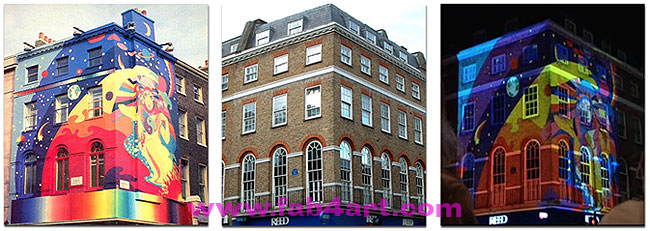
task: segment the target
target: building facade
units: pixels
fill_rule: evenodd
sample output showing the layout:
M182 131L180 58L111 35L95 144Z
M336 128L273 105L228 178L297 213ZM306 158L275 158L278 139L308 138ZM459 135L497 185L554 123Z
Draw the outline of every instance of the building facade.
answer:
M599 222L600 218L617 204L630 198L643 198L643 88L643 73L601 50L551 21L547 20L458 52L458 157L458 174L470 191L474 200L474 211L480 223L493 225L508 224L591 224Z
M13 106L14 80L16 68L16 55L11 55L4 58L4 98L3 100L4 106L3 110L4 114L4 124L12 124ZM9 215L10 201L8 192L10 188L10 164L11 162L12 126L4 126L4 153L3 157L4 161L4 180L3 178L4 186L4 223L8 224Z
M192 215L183 197L181 168L183 144L179 144L178 107L175 77L177 59L163 49L155 40L154 21L146 16L146 11L130 9L122 13L123 26L112 23L87 31L78 31L70 38L54 42L41 34L35 46L17 54L14 87L10 177L9 196L11 200L10 224L58 224L79 223L102 224L192 224Z
M287 204L307 205L307 199L324 206L336 198L340 198L342 209L351 203L379 203L383 197L390 203L388 210L391 214L407 202L418 206L425 202L426 159L425 141L426 95L425 59L422 53L412 53L388 39L386 31L373 29L332 5L328 4L268 23L258 19L247 23L241 36L223 42L222 101L223 203L268 203L275 216L250 216L244 213L224 218L224 225L251 225L255 226L288 225L425 225L423 216L384 216L374 211L368 218L361 216L338 216L324 212L313 216L278 216L277 211L282 198L287 198Z

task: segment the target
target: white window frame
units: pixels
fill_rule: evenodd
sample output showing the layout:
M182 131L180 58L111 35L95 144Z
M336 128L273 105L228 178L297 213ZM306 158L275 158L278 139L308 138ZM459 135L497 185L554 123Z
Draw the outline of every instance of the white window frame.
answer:
M416 116L414 116L414 137L415 143L420 144L422 145L423 143L422 121L422 119Z
M257 81L258 77L258 64L254 64L245 67L244 80L244 84L249 83L255 81ZM250 79L249 77L250 75Z
M311 141L308 145L305 151L305 156L306 160L305 163L306 175L305 173L306 181L306 198L311 197L313 203L321 203L323 200L323 179L322 144L317 141ZM315 148L320 153L316 156L312 156L310 153L310 149ZM316 162L315 166L320 166L320 168L315 168L313 169L309 167L311 162ZM315 184L315 187L311 186Z
M353 181L352 176L353 178L352 169L352 150L350 144L346 141L342 141L340 144L339 155L340 159L340 163L341 191L341 202L349 203L353 201Z
M322 115L322 98L321 100L322 93L322 89L321 85L316 85L318 86L314 86L306 88L305 89L305 120L307 120L321 117ZM312 108L309 108L310 99L308 95L308 91L315 88L319 88L317 95L318 101L316 106ZM318 109L318 114L315 114L311 116L310 117L308 111L311 110L315 110L313 109ZM313 97L316 98L316 96Z
M396 89L402 92L405 92L405 78L402 76L398 74L396 74Z
M399 53L399 57L402 61L407 62L408 58L407 54L401 51Z
M198 85L194 84L193 86L194 94L194 100L199 103L203 103L202 87ZM194 90L195 89L197 90Z
M383 46L384 50L385 50L391 54L393 54L393 46L387 42L385 41L384 40L384 44Z
M344 45L341 45L341 62L351 66L352 64L352 49ZM347 62L345 61L347 58Z
M230 47L230 53L233 53L237 51L238 47L239 44L237 42L236 44L232 44Z
M242 135L245 134L252 133L256 131L256 102L253 102L245 104L242 107ZM252 103L252 109L250 109L252 112L252 116L251 116L247 118L246 115L246 110L247 112L246 106L251 105ZM246 121L247 119L250 120L252 119L252 129L250 130L246 130Z
M198 117L196 117L196 121L195 123L197 135L197 144L204 146L206 146L206 139L207 141L205 134L205 119Z
M288 58L289 54L285 54L274 58L274 75L277 74L283 73L288 71L289 65L289 60Z
M180 94L186 95L186 91L185 86L186 86L185 82L185 78L183 76L177 75L175 76L176 80L176 86L177 86L180 88L175 90ZM223 84L223 78L222 80L222 86ZM223 89L223 86L222 87Z
M364 146L361 151L362 159L361 171L362 177L362 185L363 189L362 194L362 203L367 204L374 203L373 199L374 195L373 184L373 177L372 164L373 160L370 150L367 146Z
M297 34L303 31L303 20L301 19L287 23L287 35L292 35Z
M199 170L199 177L200 175L199 182L199 192L201 193L199 196L203 195L202 202L206 203L204 204L209 204L208 182L208 175L207 166L204 164L200 163L198 164Z
M409 194L409 183L408 176L409 178L408 171L408 166L405 159L402 156L399 161L400 170L399 175L400 173L400 196L400 200L401 204L400 207L404 206L406 203L410 203ZM411 208L408 206L406 207L407 211Z
M224 91L228 89L228 81L229 75L227 74L223 75L222 76L222 82L221 80L222 87L222 91Z
M420 85L415 83L416 82L411 82L412 84L412 97L416 99L420 100Z
M24 121L23 123L25 127L24 128L25 131L35 129L37 125L37 114L38 110L36 101L28 103L25 103L24 110ZM33 107L33 110L30 109Z
M98 87L89 88L88 93L89 98L88 111L88 118L92 118L101 117L103 114L103 90L102 86L96 86ZM99 106L95 107L93 104L98 103ZM98 111L98 115L95 115L94 111Z
M407 113L404 111L398 109L398 137L405 139L408 139L407 130L408 132L407 123Z
M178 112L179 116L179 137L187 140L188 138L187 119L187 112L183 110L179 109Z
M383 152L381 158L381 167L382 173L381 177L382 187L382 199L386 199L387 203L386 208L390 208L392 205L392 199L393 195L392 190L392 172L391 170L392 166L390 158L386 152Z
M372 97L362 94L362 124L365 125L372 127L373 125L373 115L372 117L373 112L372 107ZM364 122L364 115L367 115L368 121L366 122L368 123Z
M288 121L287 100L287 94L285 93L286 94L278 95L273 97L272 107L272 127L276 127L284 125L286 125ZM280 123L276 123L276 115L280 116L284 115L284 122ZM284 100L284 105L278 105L276 104L282 102L278 100Z
M380 104L381 126L381 131L389 133L391 132L390 113L390 105L383 103ZM383 127L387 126L386 127L386 128Z
M360 35L360 27L357 23L350 21L348 21L348 29L354 33L358 35Z
M365 38L370 41L372 41L372 44L375 45L376 45L376 35L368 31L364 31L366 32L365 34Z
M306 65L308 65L322 61L322 44L316 44L318 45L311 46L306 48ZM310 59L311 57L311 61Z
M55 123L64 123L68 121L69 111L69 99L67 95L61 95L55 98Z
M274 208L278 207L278 203L280 198L284 197L288 201L287 193L288 185L288 160L287 155L288 153L285 148L281 147L275 150L273 154L272 176L273 202L273 206ZM278 185L277 181L281 181ZM283 160L279 163L278 160Z
M389 73L388 68L385 67L381 65L379 65L379 80L384 83L387 84L389 84Z
M353 95L352 89L349 88L345 86L341 85L341 117L353 120L353 114L352 109L353 103L352 105L353 97L352 99ZM347 115L344 113L347 112ZM347 109L345 108L347 105Z
M418 200L418 204L421 204L425 202L424 197L424 189L425 191L424 184L424 172L423 167L418 161L416 164L416 192Z
M256 46L262 45L268 43L270 38L270 30L267 30L260 32L256 34Z
M361 72L366 74L371 75L371 69L372 63L371 59L366 57L362 55L361 54L360 61L361 59L360 63L361 63L360 67ZM364 66L366 70L365 72L364 70ZM368 63L364 63L364 61L366 62Z
M240 200L242 204L241 211L245 211L246 206L242 203L248 203L250 208L254 206L255 201L256 167L256 158L252 153L248 153L243 159L241 165L241 173L242 171L241 180L241 196ZM246 179L244 178L246 174L252 172L251 177L253 179ZM246 188L248 182L251 188Z

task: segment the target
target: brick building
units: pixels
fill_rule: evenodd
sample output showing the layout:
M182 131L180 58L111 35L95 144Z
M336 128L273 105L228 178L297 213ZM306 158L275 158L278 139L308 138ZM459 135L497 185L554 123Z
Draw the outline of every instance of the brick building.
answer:
M16 54L4 58L4 98L3 100L4 124L12 124L13 104L14 82L15 73L17 65L16 62ZM4 163L4 180L3 178L4 186L4 224L8 223L9 215L10 201L8 192L10 188L10 174L11 152L11 148L12 138L11 136L12 126L4 126L4 153L3 157Z
M410 202L417 206L425 201L426 155L425 147L426 89L425 57L421 52L411 53L388 38L386 30L374 30L333 5L328 4L268 23L259 19L246 23L242 35L222 43L222 119L224 182L222 188L225 203L270 203L276 212L279 197L288 197L288 203L306 204L307 197L318 203L325 205L338 196L343 208L349 203L379 203L382 197L390 202L389 212L397 211L404 203ZM364 225L368 224L399 225L425 225L424 217L382 216L376 212L370 218L327 215L301 217L260 216L237 215L224 219L224 225Z
M492 225L513 224L593 224L618 203L633 198L643 198L643 87L644 80L642 72L609 54L552 21L546 21L520 29L461 51L457 54L458 66L458 124L458 174L472 194L479 223Z

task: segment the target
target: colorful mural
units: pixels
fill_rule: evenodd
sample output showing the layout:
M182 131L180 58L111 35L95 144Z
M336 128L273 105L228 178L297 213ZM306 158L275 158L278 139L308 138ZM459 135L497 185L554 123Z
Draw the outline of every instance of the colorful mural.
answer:
M463 160L472 158L471 164L459 159L459 174L468 187L475 192L475 209L496 209L536 202L536 206L559 203L569 208L606 212L618 201L614 195L618 192L617 166L617 122L615 117L616 99L616 66L609 60L573 42L551 25L550 21L546 21L459 52L458 134L459 156ZM497 152L505 158L495 158Z

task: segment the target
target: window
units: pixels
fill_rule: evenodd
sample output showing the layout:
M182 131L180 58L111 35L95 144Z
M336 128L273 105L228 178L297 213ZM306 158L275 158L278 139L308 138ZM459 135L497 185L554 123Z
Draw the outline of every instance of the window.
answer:
M476 64L471 64L464 67L463 68L463 83L468 83L475 80L476 78Z
M373 192L372 179L373 181L372 172L372 157L369 148L364 146L361 151L362 157L361 156L362 162L362 176L363 198L363 203L368 204L373 203Z
M307 196L312 202L317 203L322 202L323 198L323 191L322 184L323 186L322 163L322 147L320 143L316 141L312 141L308 146L306 151L307 177Z
M569 31L575 34L577 34L576 31L576 24L570 20L569 19L565 19L565 28Z
M255 202L255 180L256 176L255 172L256 168L256 160L254 155L249 153L250 154L246 155L242 162L242 190L241 203L248 203L250 209L253 207ZM245 211L246 205L242 205L241 211Z
M224 74L226 75L222 75L222 91L224 91L228 89L228 78L229 78L228 74Z
M558 91L559 110L559 114L564 117L566 118L570 118L570 104L569 91L567 87L563 86L559 86Z
M404 77L403 77L398 74L396 74L396 89L402 92L405 92Z
M406 112L402 111L403 110L398 110L398 135L400 138L407 139L407 125Z
M226 122L226 113L227 115L226 111L222 111L222 129L221 127L222 131L222 140L225 140Z
M506 94L502 92L497 92L495 96L492 97L492 120L493 124L502 124L505 122L506 118Z
M89 118L92 118L102 116L103 112L103 103L102 94L103 96L102 87L101 86L97 87L88 89L89 99L90 97L88 113Z
M288 202L287 193L287 186L288 182L287 175L287 153L286 149L282 148L278 148L274 151L273 158L273 200L274 206L278 206L279 202L280 202L280 198L285 198Z
M537 85L531 85L531 86L527 88L524 92L524 118L533 117L538 115L538 89Z
M67 56L65 57L57 58L56 61L56 67L57 75L60 75L68 73L69 59Z
M305 119L307 119L316 118L321 116L321 85L309 88L308 87L305 91Z
M348 28L354 33L358 35L360 35L360 29L359 25L351 21L349 21L348 24Z
M175 80L176 90L178 93L185 94L185 78L179 75L175 75ZM226 90L227 88L227 74L226 76ZM223 88L223 76L222 78L222 90Z
M352 184L351 161L351 150L350 146L346 141L342 141L340 145L340 167L341 185L342 183L341 192L341 201L346 202L352 202Z
M393 46L385 41L384 42L384 50L388 51L391 54L393 54Z
M194 85L193 87L194 95L194 100L197 102L202 103L203 101L202 92L202 88L199 86L198 85Z
M560 141L558 146L559 166L559 175L560 179L562 179L566 181L569 180L570 166L569 147L566 142L562 140L563 141Z
M38 79L38 66L36 65L28 68L27 69L27 83L33 83L37 81Z
M400 158L399 162L400 170L399 174L400 178L400 194L401 192L400 199L400 203L401 203L400 207L408 203L409 203L409 195L408 174L408 166L405 159L404 158ZM407 209L409 208L408 206Z
M37 163L36 165L37 160L36 156L32 154L27 154L26 158L25 159L25 175L24 190L24 194L30 194L34 193L38 186L37 179Z
M588 98L584 98L580 100L579 109L580 117L580 121L584 124L589 125L591 122L591 103L589 99Z
M584 147L581 147L580 170L581 175L582 183L590 185L591 184L590 180L591 172L590 165L591 167L591 156L590 152L587 147L583 146Z
M418 204L421 204L425 202L424 197L424 173L422 165L418 162L417 164L416 162L416 192Z
M256 46L262 45L268 43L269 41L269 36L270 32L271 31L267 30L256 34Z
M199 196L202 202L203 202L208 205L208 201L207 194L208 196L207 187L207 168L204 164L199 164L199 191Z
M179 136L182 138L188 139L187 132L187 114L185 111L179 110L178 109L179 119Z
M94 142L91 146L90 157L90 168L91 174L90 172L91 180L90 178L91 187L104 187L104 148L102 143L98 142Z
M525 150L526 154L526 179L528 180L535 179L539 179L540 177L540 158L539 160L540 154L540 146L538 142L536 141L530 141L526 146Z
M242 134L245 134L253 132L256 130L256 102L254 102L243 105L243 126L242 130L243 130Z
M204 145L204 146L206 145L205 128L205 121L201 118L196 117L196 124L197 140L197 144Z
M372 126L372 98L364 94L362 94L362 123L363 125Z
M556 59L562 63L567 64L567 66L569 62L568 49L568 48L562 45L558 44L556 44L556 56L557 54Z
M583 28L583 39L588 42L591 43L593 43L593 34L587 30L584 30Z
M472 198L474 195L474 177L475 173L474 162L474 157L472 153L467 153L463 158L461 168L461 177L462 181L468 189Z
M384 83L389 84L388 73L388 69L380 65L379 68L379 80Z
M610 185L609 182L609 176L610 178L609 169L609 159L607 154L606 153L602 153L601 156L601 164L600 168L601 178L601 183L602 189L603 191L608 190Z
M321 50L322 52L322 44L318 44L307 48L306 51L306 65L312 64L315 63L320 62L322 59Z
M619 192L621 195L623 201L629 199L629 177L627 165L626 161L624 159L620 159L619 162L619 175L618 173L619 179Z
M526 46L523 48L523 52L524 64L529 64L534 62L538 60L538 46L537 44L534 44Z
M55 109L55 121L56 123L60 123L67 122L68 116L68 104L69 100L67 95L62 95L57 97L56 96Z
M412 83L412 97L419 100L420 98L420 86L417 84L413 82Z
M578 62L579 62L578 66L578 70L583 73L587 74L589 71L587 65L587 61L580 55L578 55Z
M353 119L352 110L352 91L351 89L344 86L341 86L341 116L348 119Z
M502 54L492 58L491 62L492 66L491 64L492 75L495 75L504 72L506 69L506 58L505 54Z
M362 55L361 58L361 72L366 74L371 75L371 60L368 58Z
M370 32L368 31L366 31L366 39L372 42L373 45L376 45L376 36Z
M627 138L626 118L626 113L618 109L616 109L616 115L618 131L618 136L622 138Z
M256 64L248 66L245 69L245 73L244 84L257 80L258 65Z
M181 159L181 180L182 198L185 199L190 195L188 195L190 191L189 188L189 167L188 160L186 159Z
M237 51L238 49L238 44L232 44L230 47L230 53L233 53Z
M24 114L25 118L24 121L25 131L35 129L37 124L37 102L32 102L30 103L26 103L25 105L25 109Z
M346 63L344 64L352 65L351 62L352 50L349 48L343 45L341 45L341 62Z
M408 58L407 59L407 54L401 51L399 53L399 57L402 61L407 62Z
M282 73L288 71L288 54L287 54L274 58L274 74L277 74Z
M282 94L284 95L275 96L273 99L273 127L279 126L288 124L287 123L287 94Z
M301 19L299 20L288 23L288 27L287 25L288 31L288 35L291 35L296 34L302 32L303 26L303 20Z
M390 106L386 104L382 103L380 104L381 114L381 130L384 132L390 133Z
M643 144L643 135L642 126L643 126L641 121L640 118L636 117L632 117L632 124L634 137L634 141L639 144Z
M101 46L90 50L88 50L88 54L89 58L88 59L89 67L93 67L98 66L102 64L102 57L103 55Z
M388 208L392 205L392 201L391 176L391 161L387 153L383 152L381 158L381 168L382 176L381 174L382 189L383 187L382 194L382 198L386 200L389 205L387 205L387 209Z
M493 185L500 185L505 183L505 149L502 147L496 148L493 154L492 165L492 181Z
M474 129L474 114L475 108L474 110L475 105L473 101L464 105L463 106L463 114L462 119L463 117L462 126L462 131L470 131Z
M620 95L621 94L623 93L624 89L623 80L620 76L616 75L615 78L615 93Z
M422 120L419 118L414 116L414 129L415 143L420 144L424 143L423 142L422 133Z
M635 98L639 98L639 91L638 84L635 82L631 81L630 84L630 95Z
M57 191L62 190L68 190L69 188L69 184L70 180L69 175L69 153L67 149L63 148L59 148L57 153L56 162L56 174L57 180L56 189Z

